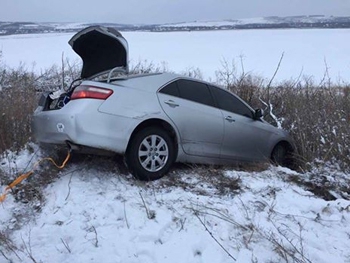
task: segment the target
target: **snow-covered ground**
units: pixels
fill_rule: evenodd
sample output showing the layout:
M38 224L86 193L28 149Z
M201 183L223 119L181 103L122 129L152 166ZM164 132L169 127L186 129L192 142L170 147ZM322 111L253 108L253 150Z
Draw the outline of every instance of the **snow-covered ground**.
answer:
M284 54L283 60L275 79L277 81L297 79L299 75L312 76L317 82L324 78L326 72L333 82L350 82L350 52L348 46L350 39L350 29L305 29L275 30L248 30L169 32L122 32L129 43L129 55L131 62L135 64L140 61L146 60L157 64L166 64L169 69L180 73L190 69L200 68L205 79L215 80L215 71L221 68L224 60L230 63L233 59L237 67L237 73L241 72L241 58L243 62L245 72L250 72L268 79L272 78L282 54ZM38 72L54 64L61 65L62 56L67 57L72 61L80 61L67 43L73 33L56 34L18 35L0 37L0 49L3 53L2 61L12 67L17 67L21 62L26 64L27 68L33 68Z
M179 166L164 178L155 182L144 183L133 179L120 164L116 165L111 159L98 157L85 161L72 161L55 176L57 172L46 165L41 166L34 174L15 189L0 206L0 263L35 262L101 262L105 263L126 262L242 262L337 262L350 262L350 175L335 170L313 171L303 174L279 167L271 167L250 172L226 168ZM123 32L130 44L130 58L134 64L143 59L159 63L166 61L169 69L180 72L190 68L201 68L205 78L214 78L214 72L219 69L223 59L236 61L239 72L241 56L244 63L244 69L267 78L271 78L283 51L284 57L276 80L296 79L303 69L303 74L312 75L317 79L323 78L327 64L329 76L335 81L339 78L348 82L350 78L349 30L256 30L160 33L140 32ZM62 55L74 61L77 57L66 43L73 34L41 34L0 37L0 49L3 53L2 62L12 67L17 67L21 61L36 71L61 63ZM7 184L23 171L28 169L45 154L34 145L18 154L8 152L0 162L0 195L4 190Z
M155 182L144 183L135 180L118 166L112 165L111 160L97 158L89 161L72 162L60 172L53 182L45 186L41 194L34 195L26 202L16 201L13 195L9 195L0 208L0 262L49 262L56 263L86 262L121 263L132 262L242 262L313 262L317 263L342 262L350 262L350 201L343 199L340 192L334 194L334 201L326 201L294 183L296 177L301 179L306 176L281 167L270 167L259 172L244 172L232 169L197 168L179 167L164 178ZM4 174L13 176L44 155L35 149L35 154L26 150L17 155L10 153L0 163L0 171ZM49 171L47 167L44 173L39 171L21 184L36 186ZM348 183L349 175L328 172L327 177L329 182Z

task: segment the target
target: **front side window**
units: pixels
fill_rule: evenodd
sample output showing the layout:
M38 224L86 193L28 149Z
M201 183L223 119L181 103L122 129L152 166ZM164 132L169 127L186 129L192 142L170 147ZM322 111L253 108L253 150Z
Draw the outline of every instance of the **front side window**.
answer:
M219 108L223 110L227 111L241 115L251 118L253 118L253 112L240 100L235 96L228 92L219 88L213 86L209 86L214 95L216 99Z

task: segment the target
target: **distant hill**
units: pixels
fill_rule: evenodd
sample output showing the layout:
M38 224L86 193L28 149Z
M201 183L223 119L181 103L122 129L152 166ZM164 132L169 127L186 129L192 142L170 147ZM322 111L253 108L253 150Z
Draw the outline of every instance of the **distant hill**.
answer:
M0 22L0 35L24 34L66 32L76 32L85 27L97 24L107 26L114 27L121 31L180 31L203 30L218 30L241 29L262 29L285 28L350 28L350 17L342 17L330 16L314 15L312 16L299 16L281 17L275 16L258 18L246 19L211 21L199 21L165 24L137 25L113 23L57 23L11 22Z
M327 16L315 15L313 16L300 16L280 17L276 16L256 18L246 19L231 20L213 21L199 21L169 24L160 25L155 28L162 30L209 30L232 29L258 29L281 28L350 28L350 17L341 17Z

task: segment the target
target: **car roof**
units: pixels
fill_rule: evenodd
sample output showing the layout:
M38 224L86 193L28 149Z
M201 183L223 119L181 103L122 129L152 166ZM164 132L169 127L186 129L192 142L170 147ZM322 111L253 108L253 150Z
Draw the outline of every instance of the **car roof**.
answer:
M174 80L180 78L182 78L182 76L177 74L171 73L153 73L149 74L145 74L127 75L116 78L111 81L111 83L127 87L130 87L145 90L152 91L156 91L161 87Z
M185 79L203 83L209 86L214 86L227 92L232 94L249 108L253 111L255 110L245 101L235 94L217 85L201 80L173 73L151 73L149 74L145 74L127 75L113 79L112 83L126 87L134 88L143 90L151 92L156 92L162 87L169 83L178 79Z

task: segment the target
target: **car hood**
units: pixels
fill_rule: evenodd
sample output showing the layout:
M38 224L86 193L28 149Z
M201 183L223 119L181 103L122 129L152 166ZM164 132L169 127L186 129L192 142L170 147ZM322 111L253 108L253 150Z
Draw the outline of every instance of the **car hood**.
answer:
M118 67L127 73L128 71L128 44L125 38L121 34L120 32L113 28L109 27L96 26L92 26L84 29L77 33L68 41L73 50L83 59L83 65L81 73L81 78L89 78L99 73L105 72L114 68Z

